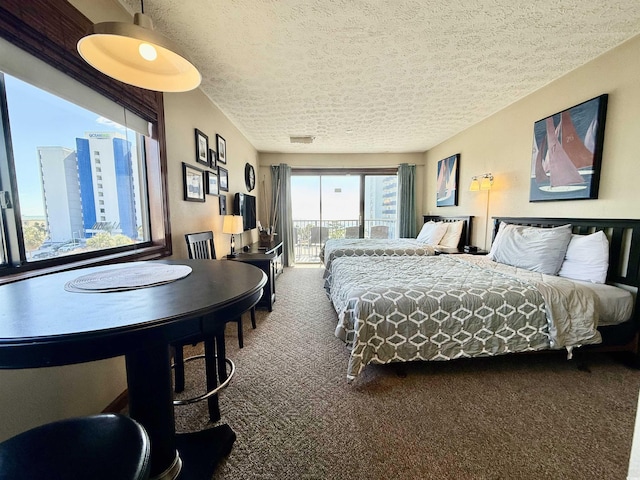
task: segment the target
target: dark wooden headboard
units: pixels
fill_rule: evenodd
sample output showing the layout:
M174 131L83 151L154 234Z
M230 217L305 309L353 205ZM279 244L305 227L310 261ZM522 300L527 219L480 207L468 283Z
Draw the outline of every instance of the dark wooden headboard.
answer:
M439 221L446 222L450 222L463 221L463 227L458 246L458 250L461 251L465 245L470 245L472 220L473 216L450 216L428 215L423 215L423 219L424 223L431 221L437 222Z
M603 343L612 343L619 344L628 339L628 333L636 335L640 328L640 296L637 292L640 288L640 219L596 219L574 218L540 218L518 217L500 217L494 219L494 239L501 222L512 224L540 227L554 227L568 224L572 225L573 233L583 235L590 234L599 231L603 231L609 240L609 267L607 277L607 283L625 285L635 291L635 306L633 316L631 320L620 325L600 328L603 338ZM637 336L634 344L637 349ZM620 340L617 339L620 334Z

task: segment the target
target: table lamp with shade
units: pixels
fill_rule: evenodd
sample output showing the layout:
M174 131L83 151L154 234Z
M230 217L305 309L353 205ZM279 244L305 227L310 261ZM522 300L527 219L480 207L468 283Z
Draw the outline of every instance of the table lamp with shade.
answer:
M222 232L231 235L230 246L230 253L226 258L234 258L238 255L235 252L235 235L243 233L243 220L242 216L238 215L225 215L223 218L223 227Z

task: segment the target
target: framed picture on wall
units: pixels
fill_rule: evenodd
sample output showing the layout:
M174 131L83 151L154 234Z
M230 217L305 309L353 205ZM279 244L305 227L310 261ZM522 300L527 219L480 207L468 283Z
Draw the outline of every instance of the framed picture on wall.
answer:
M209 165L210 167L215 169L217 166L217 153L213 149L209 149Z
M221 216L227 214L226 201L226 195L223 194L219 196L219 206L220 210L219 213Z
M222 167L218 167L219 183L220 192L221 191L229 192L228 174L228 170Z
M208 136L206 135L196 128L195 130L196 150L196 162L209 166L209 153Z
M219 185L218 176L215 172L207 171L206 174L206 193L210 195L219 195Z
M204 173L201 169L194 167L183 162L183 178L184 200L186 201L205 202L205 196Z
M438 161L437 170L437 207L448 206L457 206L458 202L459 165L460 154L456 154L447 158Z
M585 199L594 199L598 198L605 123L608 94L597 97L535 122L533 139L530 178L530 202Z
M227 164L226 147L226 140L221 136L217 134L216 135L217 142L218 156L218 161L223 164Z

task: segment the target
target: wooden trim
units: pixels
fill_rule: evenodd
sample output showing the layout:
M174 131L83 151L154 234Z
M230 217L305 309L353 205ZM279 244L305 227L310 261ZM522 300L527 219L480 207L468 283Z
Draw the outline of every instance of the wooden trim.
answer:
M99 72L85 62L77 52L76 44L93 23L65 0L3 0L0 4L0 36L67 75L153 124L154 130L145 143L147 163L147 184L149 200L149 217L151 225L151 242L147 245L138 245L133 248L117 250L110 254L91 253L71 256L67 259L16 266L20 260L11 255L11 264L0 269L0 284L62 270L133 260L145 260L172 255L172 250L168 195L168 177L163 98L162 93L138 88L117 81ZM15 209L18 232L18 242L22 242L19 212Z
M101 413L114 413L116 414L125 412L128 408L128 389L125 389L122 393L115 398Z
M130 86L114 80L91 67L80 57L76 46L79 39L86 34L92 22L65 0L3 0L0 5L0 35L15 45L89 87L147 120L154 122L158 121L158 93L152 91Z

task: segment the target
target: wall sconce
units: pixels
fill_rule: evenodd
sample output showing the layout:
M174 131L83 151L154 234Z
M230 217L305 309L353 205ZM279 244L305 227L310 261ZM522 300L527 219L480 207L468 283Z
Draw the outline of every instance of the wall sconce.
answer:
M230 245L230 255L227 255L227 258L234 258L238 255L235 252L235 234L241 234L243 231L243 220L242 216L238 215L225 215L223 218L223 225L222 232L226 234L231 234Z
M479 176L473 176L469 189L471 191L490 190L492 185L493 185L494 179L493 175L490 173L486 173Z

